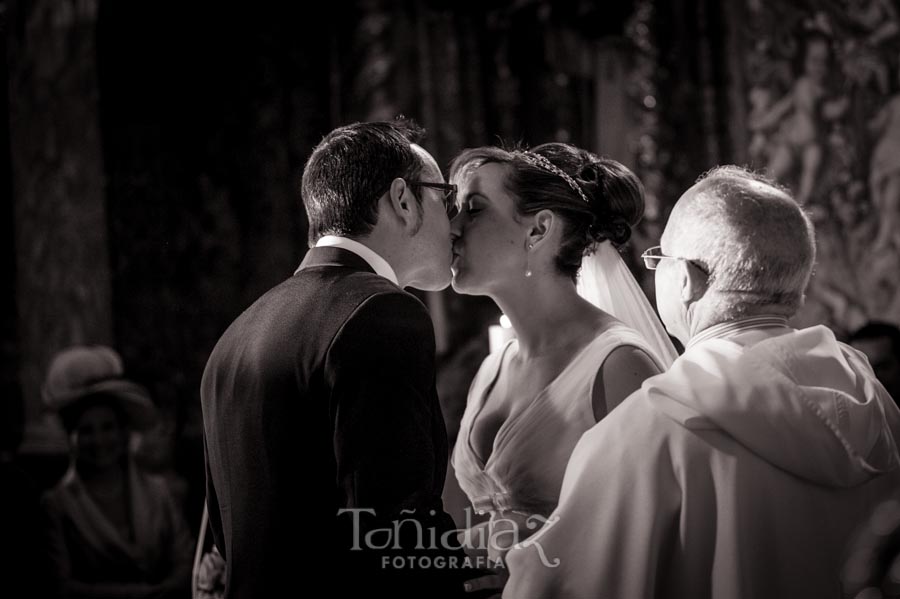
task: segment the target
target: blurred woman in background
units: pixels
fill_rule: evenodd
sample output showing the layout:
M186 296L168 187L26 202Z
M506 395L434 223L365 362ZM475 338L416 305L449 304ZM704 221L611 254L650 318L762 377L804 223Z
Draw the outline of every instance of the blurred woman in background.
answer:
M43 390L43 397L48 406L58 412L69 438L71 459L69 469L59 483L44 496L44 504L49 516L51 557L60 595L68 597L138 598L147 597L189 597L193 543L181 513L162 478L143 473L134 465L129 452L130 432L150 429L156 417L155 407L144 388L124 378L121 358L112 348L99 346L69 348L57 354L51 363Z

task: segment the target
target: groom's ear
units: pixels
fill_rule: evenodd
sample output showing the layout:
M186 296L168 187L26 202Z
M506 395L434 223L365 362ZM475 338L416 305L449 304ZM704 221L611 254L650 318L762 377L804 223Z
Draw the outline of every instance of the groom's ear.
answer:
M387 198L386 206L389 208L390 216L397 221L400 226L404 229L413 231L417 229L420 221L420 206L418 201L413 193L412 189L403 178L397 177L392 181L391 185L386 194Z

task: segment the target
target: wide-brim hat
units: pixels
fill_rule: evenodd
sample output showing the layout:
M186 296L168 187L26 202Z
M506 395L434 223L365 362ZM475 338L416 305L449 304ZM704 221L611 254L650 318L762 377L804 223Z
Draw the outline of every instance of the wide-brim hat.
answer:
M114 349L104 346L74 346L60 352L52 359L42 390L42 396L45 403L52 411L63 412L74 407L82 400L93 396L102 395L115 401L125 416L130 427L137 430L147 430L156 423L157 411L148 391L144 387L125 378L121 357Z

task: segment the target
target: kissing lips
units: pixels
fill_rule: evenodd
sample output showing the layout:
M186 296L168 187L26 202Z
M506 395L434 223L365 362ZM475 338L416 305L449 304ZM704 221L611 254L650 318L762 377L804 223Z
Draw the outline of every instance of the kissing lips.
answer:
M458 267L457 264L461 255L454 249L452 252L451 266L451 270L455 275L458 271Z

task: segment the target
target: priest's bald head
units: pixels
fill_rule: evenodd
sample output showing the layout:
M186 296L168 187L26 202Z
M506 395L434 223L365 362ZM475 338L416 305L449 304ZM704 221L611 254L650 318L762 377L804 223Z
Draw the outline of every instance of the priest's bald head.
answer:
M656 296L660 315L669 332L685 344L697 333L713 325L759 315L792 316L802 304L815 259L814 227L802 209L783 188L759 175L735 166L721 166L708 172L683 194L673 209L661 239L660 253L668 259L659 259L656 274Z

